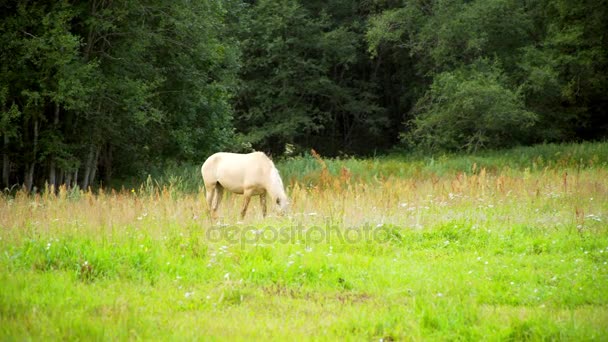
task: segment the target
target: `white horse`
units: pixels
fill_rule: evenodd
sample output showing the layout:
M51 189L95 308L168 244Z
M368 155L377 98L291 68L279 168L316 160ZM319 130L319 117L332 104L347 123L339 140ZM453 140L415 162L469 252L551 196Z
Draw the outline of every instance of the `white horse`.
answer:
M266 216L266 195L268 194L282 213L287 209L288 201L280 175L273 162L263 152L256 152L244 154L220 152L212 155L202 165L201 171L206 191L206 199L212 218L216 218L216 213L222 198L224 188L234 193L244 194L244 202L241 212L241 220L245 215L252 195L259 195L264 217Z

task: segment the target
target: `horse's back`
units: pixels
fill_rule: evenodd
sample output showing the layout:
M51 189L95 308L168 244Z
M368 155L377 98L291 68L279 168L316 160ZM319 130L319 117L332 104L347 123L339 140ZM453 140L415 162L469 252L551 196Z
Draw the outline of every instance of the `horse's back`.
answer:
M254 152L246 154L233 153L229 152L219 152L210 156L204 163L201 169L202 176L205 183L219 183L235 192L241 193L244 186L252 186L261 185L269 168L274 167L272 161L262 152Z
M272 162L266 154L262 152L257 151L245 154L226 152L218 152L212 155L207 159L203 165L203 168L207 164L216 166L219 164L223 164L230 165L234 168L243 167L250 167L256 165L264 165L269 163L272 164Z

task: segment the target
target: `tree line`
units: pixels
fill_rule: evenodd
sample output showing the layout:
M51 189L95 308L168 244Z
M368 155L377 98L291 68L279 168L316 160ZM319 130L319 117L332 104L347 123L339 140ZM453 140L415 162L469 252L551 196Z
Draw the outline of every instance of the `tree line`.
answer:
M315 149L325 155L382 153L390 149L437 151L473 151L533 143L605 139L608 132L608 75L608 6L604 0L326 0L196 0L164 1L156 0L28 1L0 1L0 143L2 154L2 186L22 185L27 189L48 185L109 186L122 177L144 175L152 168L187 162L201 163L211 153L220 150L245 151L253 148L277 155Z

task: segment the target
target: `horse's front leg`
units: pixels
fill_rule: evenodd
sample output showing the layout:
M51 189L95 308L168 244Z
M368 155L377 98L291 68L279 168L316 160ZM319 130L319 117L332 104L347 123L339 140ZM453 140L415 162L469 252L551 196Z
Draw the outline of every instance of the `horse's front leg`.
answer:
M265 192L261 194L260 195L260 202L262 209L263 217L265 217L267 213L266 197L266 193Z
M244 201L243 206L241 212L241 219L244 219L246 213L251 197L251 193L247 192L245 192L244 195Z

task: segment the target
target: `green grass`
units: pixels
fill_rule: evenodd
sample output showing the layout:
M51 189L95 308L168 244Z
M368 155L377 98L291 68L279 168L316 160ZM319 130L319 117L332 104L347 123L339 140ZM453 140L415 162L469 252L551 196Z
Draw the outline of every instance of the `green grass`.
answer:
M429 155L418 152L395 152L390 155L364 159L354 157L323 159L330 175L339 176L343 169L348 170L352 177L361 182L371 182L391 177L401 178L442 176L459 173L473 174L483 169L492 173L507 173L528 170L532 172L547 170L568 169L581 169L599 167L608 169L608 142L596 143L587 142L578 144L546 144L529 147L522 147L498 151L487 151L472 155L462 154L449 154ZM155 171L144 184L145 187L171 187L174 191L194 193L201 189L201 164L191 165L172 165L161 171ZM319 162L310 153L302 156L283 158L278 158L276 163L286 184L298 183L308 185L318 185L321 168ZM138 180L125 181L125 188L139 188Z
M4 246L1 279L3 290L0 295L0 333L3 339L111 339L266 338L281 339L285 338L442 339L599 339L606 334L608 316L606 282L608 274L608 237L605 230L580 234L574 230L538 231L530 227L514 227L511 231L491 232L455 222L421 231L389 227L395 232L391 239L347 243L287 244L272 243L258 246L203 241L200 227L173 227L160 239L135 230L109 238L88 238L81 236L61 236L55 240L45 235Z
M373 181L379 178L398 177L419 177L442 176L461 172L469 174L473 174L483 169L489 172L498 173L527 170L534 171L541 171L545 169L578 169L592 167L608 168L608 143L556 144L547 144L530 147L521 147L508 150L482 152L474 155L456 154L427 155L419 152L415 153L394 153L390 155L367 159L350 158L340 159L330 159L325 161L328 171L334 175L340 175L340 171L345 167L356 179L364 181ZM318 161L311 155L307 155L279 161L278 165L282 175L288 180L299 182L314 182L318 179L319 167Z
M351 176L341 174L340 168L323 173L317 160L302 178L293 178L287 191L293 203L289 216L262 218L255 200L244 223L237 220L241 197L227 197L219 225L207 219L203 198L151 180L136 190L122 193L60 192L58 196L48 195L0 197L0 340L299 340L304 339L337 340L604 340L608 333L608 166L596 154L604 145L567 148L580 152L566 162L543 157L544 164L530 168L532 161L516 160L518 155L541 155L532 151L508 151L506 155L476 156L477 169L464 172L453 165L464 165L467 157L451 156L438 159L428 173L421 165L398 159L348 160ZM378 170L419 169L412 173L364 176L370 164ZM493 165L509 165L489 170L484 158L490 158ZM287 171L296 166L280 163ZM328 168L339 160L325 161Z

